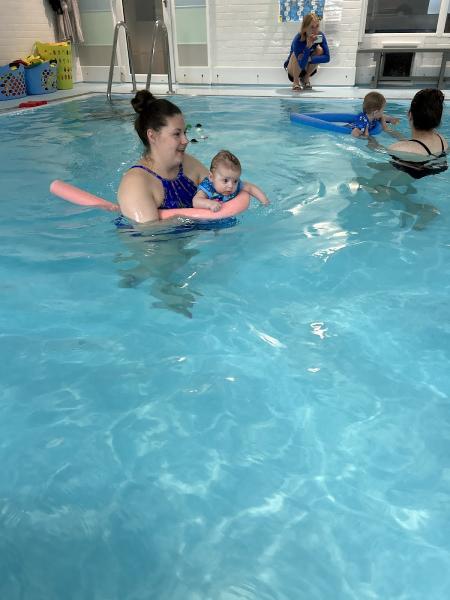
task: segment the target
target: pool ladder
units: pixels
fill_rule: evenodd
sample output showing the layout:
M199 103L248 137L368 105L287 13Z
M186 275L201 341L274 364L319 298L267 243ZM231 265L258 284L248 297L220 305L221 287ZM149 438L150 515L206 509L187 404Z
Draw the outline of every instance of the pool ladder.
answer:
M129 66L132 80L132 91L135 92L137 91L134 65L132 55L131 41L128 29L125 21L119 21L115 26L110 67L108 80L107 93L107 99L111 102L111 92L118 39L118 34L121 27L125 30L128 57ZM149 89L150 85L154 61L156 44L159 32L162 32L164 39L164 45L168 74L168 93L173 94L173 90L171 68L169 50L168 34L166 26L162 20L157 20L154 22L153 35L153 40L149 66L146 82L145 89Z

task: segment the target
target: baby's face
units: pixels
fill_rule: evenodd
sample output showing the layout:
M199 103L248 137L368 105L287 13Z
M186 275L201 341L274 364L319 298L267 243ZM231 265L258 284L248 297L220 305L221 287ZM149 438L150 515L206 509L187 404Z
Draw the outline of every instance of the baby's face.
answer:
M225 165L219 165L209 174L209 178L213 185L217 193L224 195L229 195L235 192L240 178L240 171Z

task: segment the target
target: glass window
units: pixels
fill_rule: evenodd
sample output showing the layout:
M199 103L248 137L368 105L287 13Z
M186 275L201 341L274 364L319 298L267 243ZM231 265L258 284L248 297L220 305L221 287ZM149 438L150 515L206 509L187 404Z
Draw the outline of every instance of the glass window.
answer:
M445 33L450 33L450 4L449 4L446 21L445 26L445 30L444 28Z
M368 6L366 24L366 33L394 33L435 32L438 20L441 0L368 0Z

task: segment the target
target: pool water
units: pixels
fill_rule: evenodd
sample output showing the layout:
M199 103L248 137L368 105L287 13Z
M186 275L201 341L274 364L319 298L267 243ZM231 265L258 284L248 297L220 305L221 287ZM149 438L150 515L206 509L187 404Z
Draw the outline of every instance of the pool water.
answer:
M60 178L111 200L122 174L141 154L127 98L108 106L102 96L1 117L2 134L1 312L2 391L0 405L0 597L10 600L330 600L446 600L450 595L450 312L449 171L417 181L407 179L388 185L393 172L385 154L368 149L366 142L290 124L290 111L359 112L361 102L185 97L175 98L191 125L201 123L205 139L189 148L205 165L223 147L240 156L244 178L264 188L272 203L268 209L256 203L226 229L181 226L134 236L114 228L111 213L78 207L49 195L49 181ZM399 129L407 134L406 103L389 101L387 113L403 118ZM447 108L442 133L450 139ZM382 133L378 141L387 145L391 139Z

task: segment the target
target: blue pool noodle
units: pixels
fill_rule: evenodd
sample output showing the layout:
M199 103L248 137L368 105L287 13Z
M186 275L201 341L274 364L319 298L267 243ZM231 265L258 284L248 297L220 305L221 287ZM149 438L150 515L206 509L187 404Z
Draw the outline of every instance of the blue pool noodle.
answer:
M346 123L346 124L354 122L357 116L356 114L348 113L319 113L291 113L290 118L293 123L297 124L301 124L336 133L350 134L352 131L350 127L336 124L337 123ZM374 128L370 133L370 135L378 135L382 130L381 122L377 121Z

